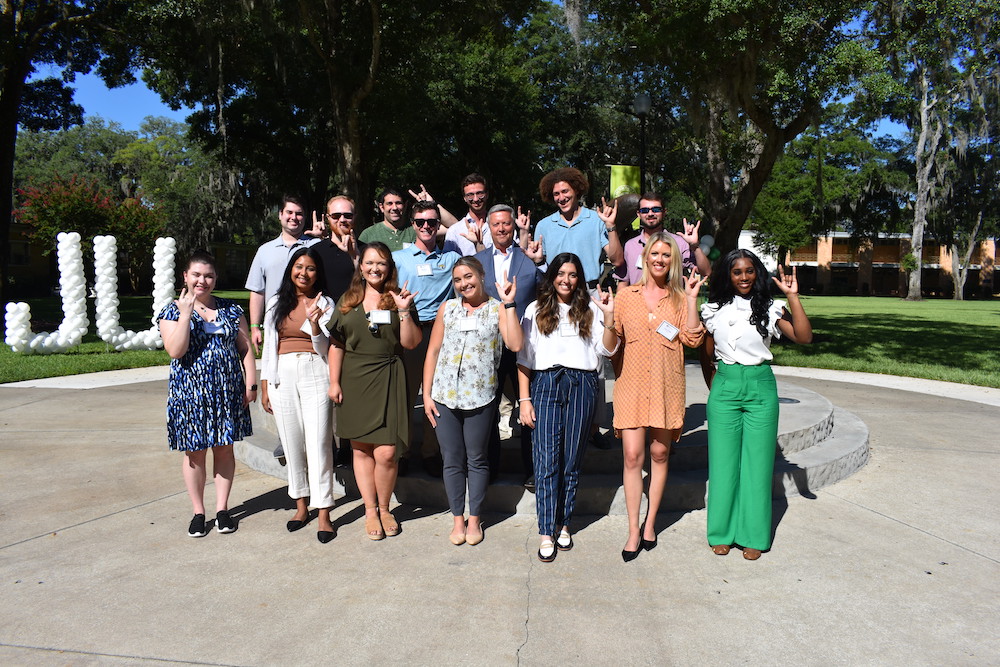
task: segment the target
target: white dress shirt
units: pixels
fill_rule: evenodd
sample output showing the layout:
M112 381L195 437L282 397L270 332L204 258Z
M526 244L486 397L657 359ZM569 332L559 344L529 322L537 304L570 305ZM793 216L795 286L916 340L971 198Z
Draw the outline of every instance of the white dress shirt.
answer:
M716 358L728 364L757 365L773 360L773 356L769 348L773 338L780 338L781 332L776 323L781 319L786 302L782 300L774 300L767 313L768 319L766 326L768 335L763 339L755 325L749 323L752 313L750 300L736 295L732 301L719 307L711 303L706 303L701 306L701 315L707 331L714 336Z
M560 303L559 308L560 316L559 323L554 331L546 336L541 333L536 324L537 302L532 302L527 308L522 319L522 327L524 334L524 342L517 359L518 364L533 370L544 370L557 366L589 371L597 371L603 364L603 357L609 357L618 349L617 341L614 350L607 350L603 343L603 313L592 301L589 308L593 314L590 337L586 339L580 336L577 325L569 322L569 305Z

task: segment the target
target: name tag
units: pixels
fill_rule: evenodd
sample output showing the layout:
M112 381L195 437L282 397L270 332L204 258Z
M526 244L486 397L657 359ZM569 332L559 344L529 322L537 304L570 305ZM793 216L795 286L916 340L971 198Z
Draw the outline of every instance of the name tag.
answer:
M475 316L467 316L459 318L459 331L464 332L474 331L477 330L477 324Z
M422 263L417 265L417 275L422 277L431 276L433 275L432 265L428 263Z
M389 310L372 310L369 314L370 321L374 324L391 324L391 314Z
M679 328L666 321L662 321L655 331L668 340L673 341L679 333Z
M214 322L204 321L202 326L205 333L212 335L220 335L224 333L224 328L222 324L218 322Z
M412 246L413 244L408 242L404 242L403 244L402 242L402 248L405 249L406 249Z
M635 268L640 270L643 268L642 253L640 253L637 257L635 265Z
M559 324L559 335L563 337L569 337L578 336L578 330L576 326L572 323L568 322L564 322Z

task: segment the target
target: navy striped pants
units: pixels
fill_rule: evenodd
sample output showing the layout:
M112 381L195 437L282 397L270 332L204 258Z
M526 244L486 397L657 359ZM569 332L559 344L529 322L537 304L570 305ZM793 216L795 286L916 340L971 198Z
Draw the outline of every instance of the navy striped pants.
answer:
M536 417L533 438L533 459L536 482L536 509L540 535L556 536L559 525L569 525L574 508L580 469L592 419L599 379L597 371L585 371L562 367L533 372L531 384L531 395Z

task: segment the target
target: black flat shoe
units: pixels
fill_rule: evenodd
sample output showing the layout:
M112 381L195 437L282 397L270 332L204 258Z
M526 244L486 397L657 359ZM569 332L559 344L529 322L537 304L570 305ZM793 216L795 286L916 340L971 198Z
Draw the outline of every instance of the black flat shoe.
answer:
M309 520L308 518L305 520L291 520L286 523L286 527L289 532L294 532L299 530L305 526Z
M627 563L637 558L642 550L641 539L640 541L640 545L633 551L623 549L621 553L623 561Z
M321 530L317 532L317 538L320 543L326 544L333 540L335 533L332 531L325 531Z
M650 551L657 547L658 539L647 540L643 537L644 533L645 523L643 523L640 529L640 543L639 547L641 551L642 550Z

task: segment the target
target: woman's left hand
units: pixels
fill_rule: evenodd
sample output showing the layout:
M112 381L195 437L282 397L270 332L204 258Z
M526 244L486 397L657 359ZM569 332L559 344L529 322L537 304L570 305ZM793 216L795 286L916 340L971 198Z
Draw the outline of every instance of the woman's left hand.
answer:
M609 287L606 293L599 287L598 292L600 298L596 297L592 297L593 301L604 314L609 315L613 314L614 310L614 297L613 292Z
M255 401L257 397L257 390L247 387L245 391L243 403L243 407L247 407L251 403Z
M440 413L437 409L434 401L428 397L424 397L424 408L425 414L432 427L437 428L436 418L440 417Z
M419 292L410 292L408 289L408 280L398 292L390 292L398 311L409 310L413 304L414 298Z
M318 325L321 318L329 309L329 307L324 308L319 305L322 298L322 292L318 292L316 296L311 300L306 300L305 304L306 310L306 318L312 323Z
M685 293L688 298L697 298L702 285L707 281L707 277L701 277L697 271L698 270L692 270L691 274L685 279Z
M798 295L798 288L796 271L796 267L792 266L792 271L790 275L785 274L783 266L778 265L778 277L772 277L772 279L781 291L787 296L793 296Z
M496 282L495 285L499 296L503 303L514 303L516 295L516 276L510 281L507 280L507 272L504 270L502 282Z

